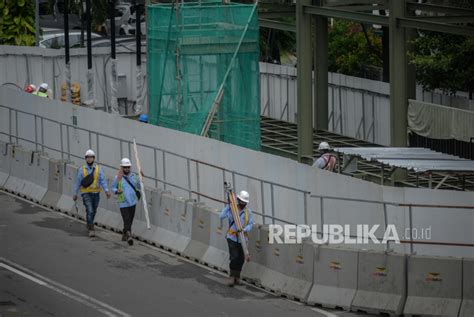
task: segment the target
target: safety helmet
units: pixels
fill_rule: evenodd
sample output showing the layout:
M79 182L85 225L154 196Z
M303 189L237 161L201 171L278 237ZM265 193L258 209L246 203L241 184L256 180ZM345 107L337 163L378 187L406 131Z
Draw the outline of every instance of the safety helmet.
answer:
M37 88L33 85L31 84L29 85L25 88L25 92L29 93L33 93L36 89Z
M121 161L120 166L123 167L131 167L131 161L127 158L123 158Z
M142 122L146 123L148 122L148 118L147 114L141 114L139 117L139 121Z
M40 86L40 88L47 90L49 86L48 85L47 83L42 83Z
M326 142L322 142L319 144L318 151L325 150L329 150L331 149L329 144Z
M246 191L242 190L242 192L241 190L237 196L238 199L243 202L248 203L249 203L249 193Z
M90 149L86 151L85 156L86 157L95 157L95 154L93 150Z

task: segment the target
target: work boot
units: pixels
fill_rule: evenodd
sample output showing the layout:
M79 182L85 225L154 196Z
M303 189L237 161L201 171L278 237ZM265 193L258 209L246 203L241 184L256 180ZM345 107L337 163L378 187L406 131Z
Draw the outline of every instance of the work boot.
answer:
M228 284L227 282L227 286L232 287L235 285L236 280L232 275L229 279Z
M242 285L240 278L235 278L235 285Z
M88 230L89 228L89 237L95 237L95 233L94 226L93 224L90 224Z
M127 241L127 234L124 230L123 232L121 241L122 240L123 241Z
M130 246L133 245L133 240L132 235L130 231L127 231L127 241Z

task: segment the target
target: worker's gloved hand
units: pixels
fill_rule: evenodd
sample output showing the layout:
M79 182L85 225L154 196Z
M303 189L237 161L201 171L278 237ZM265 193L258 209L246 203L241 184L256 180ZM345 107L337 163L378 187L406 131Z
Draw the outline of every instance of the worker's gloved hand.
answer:
M110 192L106 192L107 199L109 199L111 197L111 193Z

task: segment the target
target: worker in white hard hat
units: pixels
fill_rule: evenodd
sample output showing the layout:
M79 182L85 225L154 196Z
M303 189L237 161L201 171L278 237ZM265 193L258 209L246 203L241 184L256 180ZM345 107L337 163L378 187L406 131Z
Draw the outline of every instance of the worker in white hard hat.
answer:
M328 143L323 141L319 144L318 149L318 150L321 154L321 156L314 162L313 167L330 171L334 171L337 162L337 158L335 154L333 153L331 148L329 144Z
M135 213L137 203L141 196L140 192L141 188L139 176L131 171L132 164L128 158L123 158L120 163L120 167L117 174L114 179L112 186L112 190L116 197L121 213L123 221L123 228L122 241L127 241L129 245L133 245L133 242L131 230Z
M240 276L245 260L249 261L245 257L239 236L239 233L235 224L229 204L227 204L222 210L220 214L221 219L227 218L229 222L229 226L226 237L228 243L230 264L229 263L230 275L230 279L228 286L232 287L240 284ZM253 223L253 217L251 209L247 206L250 200L248 191L242 190L237 196L237 203L241 222L246 241L248 241L248 233L251 231Z
M79 168L73 190L73 200L77 201L79 192L80 192L86 211L87 228L90 237L95 237L94 224L94 220L100 200L100 193L103 188L108 199L111 197L103 170L99 165L95 163L95 154L93 150L90 149L86 151L85 155L86 164Z
M38 95L36 96L48 98L49 97L47 93L48 91L48 87L49 87L47 83L42 83L39 87L37 91L33 92L33 95Z

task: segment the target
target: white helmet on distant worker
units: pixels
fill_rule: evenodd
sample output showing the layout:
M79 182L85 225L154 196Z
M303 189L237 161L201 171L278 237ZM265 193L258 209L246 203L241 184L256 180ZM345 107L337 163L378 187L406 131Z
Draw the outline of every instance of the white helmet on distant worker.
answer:
M131 161L127 158L123 158L121 161L120 166L123 167L131 167Z
M249 203L249 193L246 191L242 190L242 192L241 190L237 196L238 199L243 202L248 203Z
M90 149L86 151L85 156L86 157L95 157L95 154L93 150Z
M318 151L325 150L329 150L331 149L329 144L326 142L322 142L319 144Z
M41 87L42 89L47 90L49 86L47 83L43 83L40 85L40 89Z

